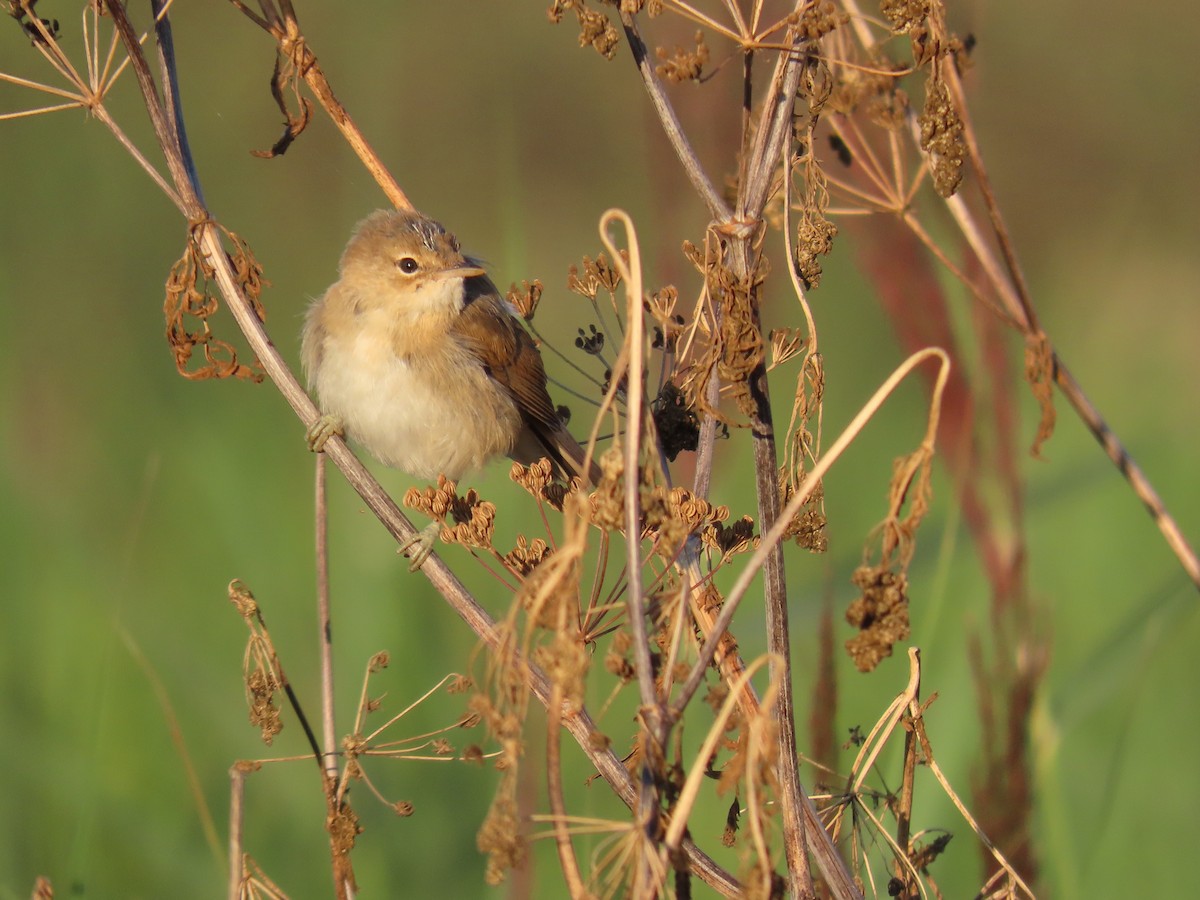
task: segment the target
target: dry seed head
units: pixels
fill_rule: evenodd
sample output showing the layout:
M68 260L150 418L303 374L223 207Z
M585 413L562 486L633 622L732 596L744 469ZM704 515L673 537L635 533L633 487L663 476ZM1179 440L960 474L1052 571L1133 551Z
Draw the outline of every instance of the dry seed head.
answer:
M905 34L916 28L922 26L930 11L930 0L881 0L881 11L891 24L892 32L896 34Z
M832 242L838 231L837 226L827 219L821 211L815 207L804 209L797 229L796 260L797 269L806 288L813 289L818 288L822 271L820 257L828 255L832 249Z
M495 885L503 881L505 872L523 865L527 854L527 846L523 836L515 800L502 786L477 834L477 847L488 856L485 879L488 884ZM512 770L506 773L507 780Z
M465 497L454 497L450 511L456 523L453 527L442 530L442 541L483 549L491 549L496 515L496 505L489 501L481 501L475 489L470 489Z
M771 344L772 366L778 366L787 362L807 346L807 340L802 330L798 328L777 328L770 331L768 335Z
M663 452L669 461L674 461L681 451L695 451L699 444L700 419L685 393L669 378L651 404L651 413Z
M227 589L228 597L243 618L248 620L258 615L258 606L253 594L247 586L239 580L235 579L229 583Z
M352 851L358 835L362 832L362 828L356 815L350 807L343 803L336 813L327 820L326 827L330 836L332 852L339 856L346 856Z
M962 179L966 154L963 124L950 98L948 90L941 79L932 74L927 84L925 106L919 119L921 148L929 154L935 189L941 197L950 197L955 193Z
M720 523L729 517L729 509L725 506L715 506L682 487L675 487L667 495L672 514L685 522L691 531L698 531L702 525Z
M534 653L534 657L549 677L552 683L562 691L563 704L576 713L584 707L586 678L590 665L590 654L585 646L571 634L559 632L551 644L539 646Z
M589 498L591 510L591 522L601 529L610 531L619 529L623 525L624 491L622 480L624 469L622 450L615 445L603 453L599 461L602 476L600 482Z
M728 527L718 524L705 528L701 536L704 544L720 552L723 561L733 555L757 548L761 538L753 534L754 522L750 516L745 515Z
M605 657L604 664L606 671L618 678L623 684L631 682L636 676L636 670L629 657L616 651L615 641Z
M545 541L539 538L529 543L524 535L518 535L517 546L503 557L504 562L511 571L524 578L528 576L551 552L549 547Z
M554 632L558 631L575 618L578 604L578 566L571 562L564 571L563 566L535 567L525 576L516 597L518 603L529 614L531 626Z
M547 486L553 483L553 470L550 461L543 458L526 467L518 462L514 462L510 471L510 479L523 488L535 498L541 499Z
M261 739L268 747L272 744L274 736L281 732L283 726L279 711L273 703L273 696L281 688L271 672L261 669L257 669L246 676L245 681L249 710L249 721L260 730Z
M849 22L849 14L839 10L831 0L822 0L805 6L802 11L789 14L786 18L788 24L795 26L799 37L803 40L816 41Z
M505 298L526 321L531 321L540 302L543 291L543 286L539 279L532 282L525 280L520 288L513 282Z
M864 593L847 608L846 618L849 623L860 630L859 634L846 642L846 648L858 669L863 672L870 672L884 659L891 655L894 644L907 638L910 632L908 610L907 579L903 572L895 573L882 567L861 566L856 570L851 580Z
M676 83L687 81L699 82L703 67L708 63L710 54L704 38L704 31L697 30L695 34L695 48L691 51L677 45L673 56L663 47L656 48L656 56L661 61L656 67L656 73L667 82Z

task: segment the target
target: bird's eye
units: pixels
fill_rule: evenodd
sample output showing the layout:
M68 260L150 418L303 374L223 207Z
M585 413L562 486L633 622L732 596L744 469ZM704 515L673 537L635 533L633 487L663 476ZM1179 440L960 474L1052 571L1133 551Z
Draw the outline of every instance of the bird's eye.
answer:
M420 266L417 260L410 256L405 256L396 261L397 268L403 273L407 275L415 274L419 270Z

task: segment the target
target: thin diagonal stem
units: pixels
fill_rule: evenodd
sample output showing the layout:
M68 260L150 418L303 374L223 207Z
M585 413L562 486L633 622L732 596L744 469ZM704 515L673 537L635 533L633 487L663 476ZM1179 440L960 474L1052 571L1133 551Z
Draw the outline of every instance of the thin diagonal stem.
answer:
M651 102L670 141L689 179L715 219L724 220L730 216L729 210L706 175L672 107L654 70L646 45L642 39L634 16L622 9L620 18L636 64Z

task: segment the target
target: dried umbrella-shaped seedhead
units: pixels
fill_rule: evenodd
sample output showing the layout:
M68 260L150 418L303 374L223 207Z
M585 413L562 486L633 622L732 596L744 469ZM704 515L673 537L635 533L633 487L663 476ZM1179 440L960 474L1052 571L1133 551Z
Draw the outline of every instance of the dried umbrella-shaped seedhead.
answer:
M436 486L428 486L424 489L410 488L404 495L403 502L406 507L420 511L429 517L446 525L440 533L441 541L487 550L491 549L497 508L493 502L481 500L475 489L469 489L465 495L458 496L456 483L440 475ZM448 524L447 519L453 519L454 524Z
M523 280L520 288L514 283L510 288L506 296L507 300L522 318L527 321L531 321L534 317L537 308L540 302L543 290L542 282L536 279L532 282Z

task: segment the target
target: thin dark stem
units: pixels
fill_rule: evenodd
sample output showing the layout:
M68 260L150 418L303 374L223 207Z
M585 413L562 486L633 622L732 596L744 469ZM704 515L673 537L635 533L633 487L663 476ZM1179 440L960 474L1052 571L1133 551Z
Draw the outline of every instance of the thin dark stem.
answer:
M180 94L172 31L169 18L165 14L165 0L152 0L151 6L155 17L155 27L162 79L169 101L165 110L170 131L175 135L181 163L199 203L205 205L198 175L187 138Z
M917 759L915 734L911 717L906 711L907 728L905 733L902 778L898 801L896 842L901 853L907 857L911 833L912 810L915 772ZM907 858L895 860L895 875L904 882L910 895L916 891L917 886L913 883Z
M778 684L777 716L779 741L778 773L786 856L793 895L813 896L813 886L809 866L804 822L807 799L798 771L787 593L782 545L774 544L763 568L766 628L772 680ZM781 55L772 78L762 120L757 131L735 213L741 222L757 221L766 202L784 143L790 136L793 107L806 61L796 40L796 53ZM772 527L780 511L778 463L765 357L750 375L749 389L756 408L752 428L759 520L763 534ZM757 265L756 230L750 235L739 234L730 244L734 271L747 283ZM750 300L755 327L761 332L759 296Z

